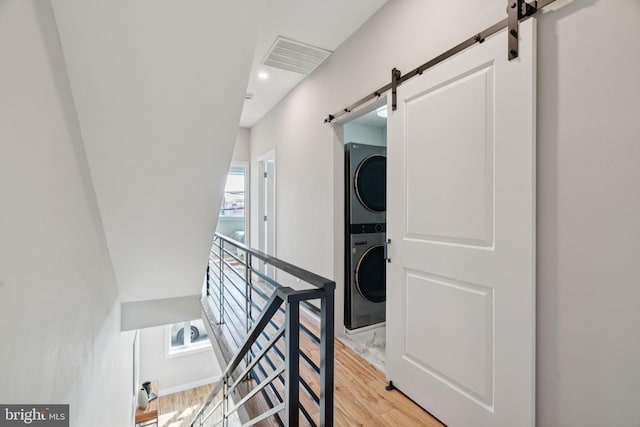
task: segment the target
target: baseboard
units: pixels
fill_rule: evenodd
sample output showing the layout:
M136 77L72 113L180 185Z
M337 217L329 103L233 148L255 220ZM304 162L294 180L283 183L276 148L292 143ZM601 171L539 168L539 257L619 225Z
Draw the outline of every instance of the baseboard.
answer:
M220 376L215 376L217 377L212 377L181 385L164 389L160 389L158 394L161 396L165 396L166 395L184 391L187 390L204 385L214 383L220 381Z
M386 328L386 322L383 322L375 324L367 326L366 326L351 330L346 328L345 326L344 331L347 336L348 335L356 336L359 334L370 331L375 330L382 329L383 327Z

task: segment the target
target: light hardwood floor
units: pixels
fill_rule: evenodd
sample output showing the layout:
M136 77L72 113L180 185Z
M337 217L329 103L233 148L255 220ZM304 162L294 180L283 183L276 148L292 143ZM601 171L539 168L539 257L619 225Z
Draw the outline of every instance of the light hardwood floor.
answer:
M212 390L213 384L198 387L181 392L171 394L159 397L160 401L159 427L182 427L189 426L192 419L195 414L204 402L206 398Z
M336 339L335 346L336 363L335 368L335 426L387 426L410 427L445 427L440 422L405 396L396 390L390 391L385 390L386 382L384 374L378 370L340 341Z
M385 390L386 381L383 373L374 367L340 341L335 340L335 425L340 427L363 426L369 427L384 426L411 427L444 427L437 420L406 397L396 390L390 391ZM160 427L177 427L188 426L191 419L213 387L203 386L183 392L160 397L162 412L160 419Z

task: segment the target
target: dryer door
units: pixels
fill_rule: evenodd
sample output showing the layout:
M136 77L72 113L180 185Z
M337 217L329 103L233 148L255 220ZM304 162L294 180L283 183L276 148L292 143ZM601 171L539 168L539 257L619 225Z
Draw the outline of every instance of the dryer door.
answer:
M386 261L384 257L384 249L383 245L377 245L368 249L359 260L355 272L355 282L358 291L366 300L377 303L386 301Z
M359 164L354 177L354 186L357 197L361 204L367 209L374 212L384 212L386 209L386 156L382 155L371 155L365 159Z

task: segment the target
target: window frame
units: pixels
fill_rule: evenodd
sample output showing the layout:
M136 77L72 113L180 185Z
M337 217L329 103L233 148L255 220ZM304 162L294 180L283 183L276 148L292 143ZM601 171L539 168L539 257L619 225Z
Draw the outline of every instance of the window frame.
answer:
M172 328L176 325L182 325L187 331L187 325L190 332L191 323L199 320L203 322L203 327L206 332L203 319L193 319L186 321L165 325L165 355L167 359L183 356L206 351L212 350L211 342L209 338L193 343L190 342L190 333L185 335L185 341L189 342L178 347L172 345Z
M246 225L248 210L248 165L244 162L232 162L226 177L225 187L223 191L223 196L222 201L218 215L219 218L243 218L245 223L245 228L246 230ZM225 208L225 202L227 199L227 194L242 195L243 204L242 208L230 209ZM227 185L229 176L243 176L243 189L240 191L227 191ZM241 211L242 215L231 215L225 214L225 211L231 211Z

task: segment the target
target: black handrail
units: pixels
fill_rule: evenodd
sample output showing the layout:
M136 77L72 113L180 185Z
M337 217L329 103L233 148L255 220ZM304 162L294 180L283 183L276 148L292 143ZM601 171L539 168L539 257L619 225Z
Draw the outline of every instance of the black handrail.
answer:
M230 377L233 372L239 365L247 354L250 349L252 344L262 332L271 319L278 310L284 300L280 294L274 293L265 308L260 317L251 331L244 344L237 352L231 360L224 371L221 376L224 380L219 382L214 388L203 405L196 414L194 420L201 416L226 384L226 379Z
M217 421L225 427L229 416L260 393L270 409L249 421L246 425L251 425L272 416L279 425L297 426L302 417L310 426L333 426L334 322L334 300L335 282L252 248L216 232L207 270L206 285L207 296L202 299L205 316L216 331L226 326L224 336L231 333L231 341L237 346L219 382L193 419L192 426L200 425L221 407L223 417ZM310 289L297 290L283 285L251 264L255 259L311 285ZM300 323L301 306L319 319L320 338ZM319 394L300 376L300 359L312 374L319 376ZM318 347L321 359L317 365L303 350L300 344L301 337L306 337L307 342ZM318 410L315 414L320 418L313 420L308 409L300 400L301 388ZM242 398L229 408L230 398L242 382ZM216 405L211 405L222 391L222 399ZM256 304L254 292L265 304ZM285 348L279 349L276 343L283 340ZM319 300L319 306L312 304L309 300ZM276 379L285 389L276 388ZM244 380L253 380L253 386ZM269 392L275 397L275 401L269 397ZM258 339L267 340L264 345Z
M248 254L263 261L279 270L290 274L314 286L319 289L324 289L326 285L335 289L335 282L309 271L267 254L263 252L245 245L245 244L234 240L220 233L215 233L215 237L226 242Z

